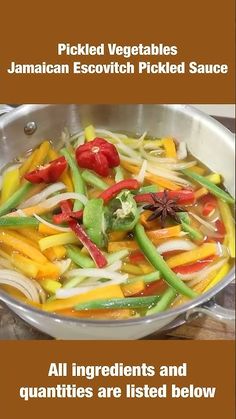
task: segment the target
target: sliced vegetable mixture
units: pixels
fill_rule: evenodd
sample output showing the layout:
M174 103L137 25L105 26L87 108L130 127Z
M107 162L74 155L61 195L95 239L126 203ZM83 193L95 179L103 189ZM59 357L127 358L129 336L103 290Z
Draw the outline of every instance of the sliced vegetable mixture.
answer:
M88 126L83 132L72 135L63 133L64 145L61 150L55 150L51 142L45 141L26 157L4 169L1 178L0 225L0 287L15 297L46 311L77 317L121 319L151 315L179 305L209 290L228 273L235 257L235 231L232 208L235 200L224 188L221 174L210 173L208 169L189 155L185 143L173 138L151 138L144 134L139 139Z

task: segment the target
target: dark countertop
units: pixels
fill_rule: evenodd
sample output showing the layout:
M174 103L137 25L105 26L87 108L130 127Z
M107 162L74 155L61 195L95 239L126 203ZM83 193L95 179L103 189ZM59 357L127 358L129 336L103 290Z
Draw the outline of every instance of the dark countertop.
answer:
M172 327L170 330L147 337L147 339L155 340L166 339L164 340L179 339L206 340L224 339L228 340L235 339L235 331L232 325L222 323L204 315L179 326ZM0 303L0 340L43 340L52 339L52 338L38 331L22 320L5 306ZM228 308L232 308L235 303L235 286L232 284L220 293L217 297L221 304ZM232 131L235 132L235 118L214 117Z

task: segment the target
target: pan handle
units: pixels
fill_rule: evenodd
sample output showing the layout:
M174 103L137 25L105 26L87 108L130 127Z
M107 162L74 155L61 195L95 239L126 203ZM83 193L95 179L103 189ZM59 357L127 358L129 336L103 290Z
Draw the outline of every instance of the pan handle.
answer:
M197 314L204 314L211 317L216 320L226 323L234 325L235 321L235 309L230 307L224 307L224 302L219 298L223 296L225 292L227 296L230 292L231 299L234 299L233 295L235 295L235 280L226 287L226 289L222 291L222 295L220 293L213 298L208 301L200 306L194 308L190 310L186 313L186 320L189 320Z
M0 116L13 110L14 108L12 106L5 104L0 104Z

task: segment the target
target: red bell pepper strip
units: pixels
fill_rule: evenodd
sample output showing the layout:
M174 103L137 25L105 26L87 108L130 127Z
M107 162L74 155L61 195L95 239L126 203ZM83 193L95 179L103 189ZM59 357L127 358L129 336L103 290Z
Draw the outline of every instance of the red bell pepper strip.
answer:
M220 235L224 236L226 234L226 230L223 222L220 219L216 220L215 225L216 229L217 227L217 231Z
M71 229L76 235L79 239L80 241L83 245L87 249L98 268L102 268L107 265L107 261L105 257L98 247L92 242L84 230L79 223L75 220L69 220L69 225Z
M168 198L171 199L176 199L176 203L179 204L193 204L195 201L195 196L193 191L185 189L181 190L175 191L168 191ZM146 202L150 203L154 203L152 196L153 194L149 193L145 194L137 194L134 198L137 203L146 203ZM158 198L162 198L164 192L156 192L158 193L154 193L154 195Z
M24 178L29 181L29 182L38 184L39 183L52 183L56 182L67 167L67 163L65 158L62 156L52 161L46 165L45 166L41 166L37 169L24 175Z
M135 264L139 263L140 262L146 262L146 259L144 255L141 251L137 250L138 251L132 252L129 256L129 262Z
M206 217L208 216L216 209L217 205L217 200L215 196L211 194L208 194L203 197L202 196L201 200L200 200L203 206L202 207L202 215Z
M77 162L80 167L90 169L94 171L101 176L106 177L109 173L109 169L118 166L120 163L120 158L115 146L102 138L95 138L95 139L84 144L79 146L76 150L75 154Z
M175 273L184 274L189 274L197 272L201 270L211 263L215 258L216 257L212 256L204 260L201 260L195 263L186 265L179 266L172 269Z
M71 201L67 200L61 202L60 205L62 212L59 214L57 214L53 215L53 220L55 224L60 224L64 222L69 222L72 218L75 219L81 219L83 215L83 210L76 211L72 211L72 205Z
M103 199L105 203L106 203L113 198L120 192L125 189L131 190L135 190L139 188L140 186L139 182L135 179L125 179L113 185L101 193L99 197Z

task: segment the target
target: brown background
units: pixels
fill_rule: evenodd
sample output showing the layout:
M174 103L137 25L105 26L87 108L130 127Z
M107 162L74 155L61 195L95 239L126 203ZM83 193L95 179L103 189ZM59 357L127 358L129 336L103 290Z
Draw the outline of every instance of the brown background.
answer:
M211 341L207 342L151 341L90 342L52 341L22 342L1 342L1 348L0 369L1 373L0 386L0 399L1 417L5 419L12 419L16 417L33 418L51 418L82 417L91 418L95 417L112 418L146 418L151 416L160 418L203 419L213 418L218 419L234 419L234 342ZM93 386L95 389L100 386L119 386L123 389L127 383L135 383L137 387L146 384L150 386L159 386L165 383L169 384L174 383L182 387L191 385L217 387L215 399L127 399L123 397L119 399L52 399L31 399L28 403L18 397L20 386L54 386L60 383L76 384L78 386ZM47 377L48 369L51 362L75 362L79 365L112 365L116 362L122 362L126 365L138 365L144 363L156 366L156 376L152 377L123 378L101 377L92 381L84 378L66 377ZM188 362L188 377L159 377L158 368L162 365L179 365L184 362Z
M121 0L114 2L107 0L100 0L96 2L69 0L62 2L44 0L34 3L30 0L22 0L18 2L4 2L1 8L0 40L5 53L0 56L1 102L6 103L160 103L234 103L234 1L197 0L193 2L188 0L168 1L147 0L143 2ZM81 61L80 57L57 56L57 42L100 44L102 42L114 42L126 45L161 43L168 45L178 45L179 56L161 56L156 58L157 61L185 62L194 61L205 63L225 63L229 65L229 73L225 75L103 75L9 75L6 71L11 61L22 63L58 62ZM83 61L98 62L113 61L116 57L82 57ZM134 61L149 59L144 57L133 57Z

